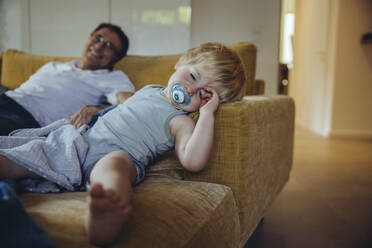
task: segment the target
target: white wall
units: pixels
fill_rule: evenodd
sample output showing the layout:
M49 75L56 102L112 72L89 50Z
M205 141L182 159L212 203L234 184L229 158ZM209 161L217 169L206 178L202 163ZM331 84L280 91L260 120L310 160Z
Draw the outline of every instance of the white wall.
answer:
M232 0L228 1L224 0L192 0L191 44L193 46L210 41L218 41L230 44L242 41L248 41L254 43L257 47L258 51L257 56L257 65L256 78L264 79L266 82L265 94L276 94L278 87L279 40L280 36L280 1L276 0Z
M190 0L163 0L159 1L137 0L112 0L112 13L111 22L120 24L125 30L130 40L131 45L128 53L132 54L149 55L171 54L182 53L190 47L190 31L191 13Z
M79 56L90 32L99 21L110 21L122 25L127 32L132 44L128 53L133 54L144 54L148 55L181 53L189 48L208 41L217 41L230 44L242 41L248 41L254 43L258 49L256 77L266 81L266 94L276 94L278 85L279 38L280 20L280 0L186 0L170 1L178 4L188 6L191 1L192 15L191 27L190 22L180 21L178 14L183 11L178 9L173 4L159 5L160 1L132 0L0 0L0 45L0 49L13 48L42 55ZM164 23L157 28L150 23L137 23L145 18L146 10L152 10L153 19L156 23L156 13L166 18ZM173 18L174 26L165 24L171 22L168 18ZM136 10L131 12L127 9ZM155 37L156 33L160 38Z
M301 125L315 132L325 136L367 137L372 139L372 116L371 112L372 100L372 44L361 44L362 34L372 31L372 0L356 0L352 1L346 0L296 0L296 16L294 46L294 62L289 91L290 95L295 98L296 106L296 122Z
M101 22L109 20L109 9L108 0L65 0L61 1L57 0L29 0L30 6L30 12L31 52L40 55L67 56L80 56L91 31Z
M0 36L1 51L9 48L13 48L41 55L66 56L80 56L91 31L101 22L112 22L121 26L128 36L130 40L129 54L151 55L181 53L190 48L190 31L191 13L190 0L159 0L155 2L145 0L28 0L0 0L0 20L5 20L0 23Z
M327 91L327 77L329 76L327 70L328 67L327 62L331 58L328 53L329 11L329 0L314 0L310 1L304 0L296 0L294 47L293 68L289 89L290 95L295 98L296 106L296 118L297 122L317 133L323 133L327 126L326 119L328 114L323 107L332 102L332 92Z
M361 38L363 34L372 31L372 0L356 0L352 1L344 0L339 0L339 7L337 28L337 43L335 55L334 93L331 130L331 135L337 136L367 137L372 138L372 43L366 44L361 44Z
M27 14L29 5L28 6L28 1L16 0L0 0L0 52L10 48L19 49L25 51L30 51L29 36L29 15Z

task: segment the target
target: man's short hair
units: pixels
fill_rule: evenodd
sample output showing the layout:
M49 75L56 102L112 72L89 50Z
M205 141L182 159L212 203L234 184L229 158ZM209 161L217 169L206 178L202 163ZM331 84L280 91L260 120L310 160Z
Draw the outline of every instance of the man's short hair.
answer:
M100 23L93 31L91 34L92 35L97 31L103 28L106 28L113 32L117 34L121 42L121 46L122 48L117 55L117 61L119 61L121 59L126 56L129 46L129 40L128 38L122 29L118 26L111 23Z

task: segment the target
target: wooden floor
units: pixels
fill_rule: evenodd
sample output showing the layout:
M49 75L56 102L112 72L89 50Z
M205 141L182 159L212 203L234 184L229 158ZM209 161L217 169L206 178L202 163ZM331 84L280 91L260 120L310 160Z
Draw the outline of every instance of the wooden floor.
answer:
M259 228L249 241L245 247L254 248L306 248L310 247L343 248L372 248L372 140L365 140L324 138L300 129L296 127L294 158L290 180L275 202Z

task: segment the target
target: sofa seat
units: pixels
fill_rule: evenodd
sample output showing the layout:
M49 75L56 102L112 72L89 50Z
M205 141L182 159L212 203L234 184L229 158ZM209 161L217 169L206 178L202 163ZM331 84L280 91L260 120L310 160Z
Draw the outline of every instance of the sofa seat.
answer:
M239 240L239 223L238 210L231 189L226 186L210 183L184 181L176 179L148 178L145 182L135 189L133 202L134 210L133 214L118 242L113 247L222 247L237 247L238 243L230 242ZM57 247L74 247L78 248L93 247L88 244L84 228L84 216L85 210L86 192L72 192L74 193L50 194L24 194L21 199L28 213L57 245Z

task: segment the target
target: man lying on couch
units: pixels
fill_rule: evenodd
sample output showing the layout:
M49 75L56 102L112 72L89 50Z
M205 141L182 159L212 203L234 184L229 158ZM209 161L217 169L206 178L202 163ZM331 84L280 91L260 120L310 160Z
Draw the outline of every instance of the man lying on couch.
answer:
M93 116L101 109L108 106L97 106L100 97L106 94L113 93L120 103L132 95L135 89L127 76L121 70L113 71L114 64L127 55L129 40L120 27L109 23L102 23L95 28L85 46L80 60L65 63L55 62L47 63L18 88L13 91L7 91L0 95L0 136L8 135L11 131L22 128L29 128L42 127L62 118L70 117L70 122L77 127L90 122Z

